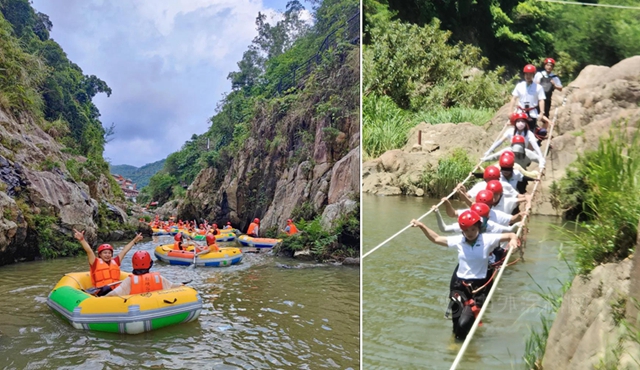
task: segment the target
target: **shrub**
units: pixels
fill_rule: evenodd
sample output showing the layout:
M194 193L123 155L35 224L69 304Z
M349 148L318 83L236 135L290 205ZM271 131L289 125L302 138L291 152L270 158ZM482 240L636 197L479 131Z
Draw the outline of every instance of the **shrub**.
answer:
M460 148L457 148L438 161L438 166L435 172L429 167L424 170L422 181L427 193L434 197L442 197L448 195L458 183L468 176L469 172L473 170L474 165L470 160L465 150Z

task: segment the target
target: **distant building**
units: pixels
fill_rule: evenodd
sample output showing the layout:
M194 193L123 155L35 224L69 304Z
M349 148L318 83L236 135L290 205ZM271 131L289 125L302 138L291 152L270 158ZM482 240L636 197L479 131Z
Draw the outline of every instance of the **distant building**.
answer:
M136 199L139 193L136 189L136 185L131 179L127 179L122 176L117 174L113 174L113 176L116 181L125 195L125 198L134 202L136 202Z

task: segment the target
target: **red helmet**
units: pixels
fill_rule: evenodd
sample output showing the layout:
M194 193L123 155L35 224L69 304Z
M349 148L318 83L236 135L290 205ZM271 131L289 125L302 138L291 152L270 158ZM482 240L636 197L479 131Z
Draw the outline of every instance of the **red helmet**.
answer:
M113 252L114 249L113 248L110 244L103 244L99 246L97 250L98 256L102 251L107 250L111 250Z
M536 68L535 66L531 64L527 64L523 69L523 72L526 73L534 73L536 72Z
M174 236L174 240L177 241L181 241L182 239L182 233L178 232L180 233L178 233Z
M150 269L151 267L151 263L152 261L150 255L147 251L138 251L136 252L135 252L132 258L132 262L133 268L134 270L139 269Z
M527 120L528 118L527 114L522 112L520 113L513 113L510 118L510 121L512 125L515 125L516 121L520 119L522 119Z
M525 139L523 136L519 135L515 135L512 139L511 144L525 144Z
M261 221L257 218L254 218L253 222L257 224L261 223L259 222Z
M490 190L491 191L495 194L502 194L503 190L502 184L499 182L501 181L493 180L487 183L487 185L486 190Z
M481 221L479 214L472 210L467 210L463 212L459 215L458 221L459 225L462 230L466 230L470 227Z
M502 170L503 169L512 169L514 165L514 156L512 152L504 152L500 157L499 163Z
M500 169L497 167L492 165L485 168L483 178L485 181L498 180L500 177Z
M553 58L546 58L544 61L545 66L547 63L551 63L551 64L555 65L556 62L555 61Z
M231 224L232 223L228 222L225 224L231 226Z
M292 223L292 219L287 219L287 223Z
M487 204L483 203L475 203L471 205L471 210L475 212L482 217L487 218L489 217L490 209L490 208Z
M492 191L488 189L486 189L478 192L476 196L476 203L483 203L489 206L493 206L493 195L494 195Z
M216 244L216 239L214 235L212 234L207 234L206 237L207 246Z

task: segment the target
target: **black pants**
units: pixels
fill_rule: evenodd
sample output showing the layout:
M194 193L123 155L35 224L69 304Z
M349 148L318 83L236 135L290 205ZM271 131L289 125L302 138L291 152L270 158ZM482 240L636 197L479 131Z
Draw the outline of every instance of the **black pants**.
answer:
M549 96L546 100L545 98L544 114L548 119L549 117L551 102L551 96Z

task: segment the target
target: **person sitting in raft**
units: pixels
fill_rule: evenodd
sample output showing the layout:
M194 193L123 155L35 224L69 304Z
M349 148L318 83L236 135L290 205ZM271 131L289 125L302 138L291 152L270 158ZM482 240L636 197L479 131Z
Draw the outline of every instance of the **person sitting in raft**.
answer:
M517 222L510 226L502 225L494 221L490 220L490 214L491 210L489 206L483 203L474 203L470 209L478 214L482 219L480 232L497 233L514 232L521 224L521 222ZM432 208L436 217L440 231L445 232L461 232L461 229L458 223L446 225L436 204Z
M292 219L288 219L287 221L287 225L283 231L289 235L290 236L295 234L299 231L293 222Z
M90 267L90 274L93 286L98 289L96 296L102 296L113 290L113 283L120 281L120 266L122 260L135 244L143 239L142 233L138 233L119 253L114 259L113 257L114 248L109 244L103 244L98 247L97 251L98 259L90 246L84 238L84 231L80 232L74 229L74 237L78 240L87 254Z
M186 250L187 245L195 245L191 240L187 243L185 243L185 239L190 240L190 236L186 235L185 236L182 232L178 232L174 237L175 242L174 243L173 249L176 250Z
M131 275L122 281L120 285L112 291L107 294L107 296L118 296L144 293L181 287L183 284L174 283L163 277L157 272L150 273L149 271L153 264L150 254L146 251L136 251L132 257L133 270Z
M231 226L231 222L227 222L225 226L224 225L223 230L228 230L233 229L232 224Z
M206 235L206 246L200 246L196 245L195 247L198 251L197 255L205 254L211 252L217 252L221 249L217 246L215 235L209 233L209 234Z
M506 226L521 220L528 212L521 212L516 215L511 215L493 208L494 195L492 191L488 190L481 190L475 198L475 203L484 203L490 207L489 219L501 225ZM446 212L448 216L453 218L458 216L468 209L455 210L450 202L447 198L443 198L442 200L445 206Z
M482 162L492 162L498 160L503 153L509 151L513 153L515 163L524 169L527 169L531 164L533 162L539 163L539 168L544 168L545 164L545 159L540 157L532 150L525 148L525 138L520 135L515 135L511 140L511 146L491 155L482 158Z
M219 229L217 224L215 223L213 223L211 228L210 231L213 235L220 235L221 233L220 229Z
M257 218L255 218L251 224L249 226L247 230L247 235L248 235L252 237L259 237L259 226L260 220Z
M517 135L522 136L525 140L525 148L531 148L536 153L539 158L544 158L535 136L529 129L527 125L527 115L524 113L514 113L511 117L511 124L515 126L513 130L507 129L503 137L494 142L487 152L483 156L487 157L506 140L511 141L513 137ZM545 162L542 160L540 164L540 171L544 169Z
M489 234L481 232L481 218L475 211L467 210L458 217L458 224L462 231L460 235L445 237L438 234L416 219L411 220L411 226L420 228L425 235L432 243L457 250L458 254L458 265L455 270L450 283L450 292L459 292L476 289L485 286L491 277L487 274L490 256L494 250L499 248L501 242L508 242L505 249L518 248L519 242L516 233ZM484 302L488 289L483 289L473 297L475 307L480 308ZM474 320L463 322L461 316L459 324L469 328Z

